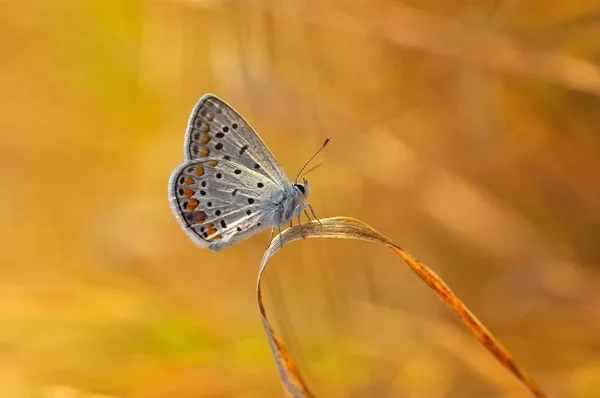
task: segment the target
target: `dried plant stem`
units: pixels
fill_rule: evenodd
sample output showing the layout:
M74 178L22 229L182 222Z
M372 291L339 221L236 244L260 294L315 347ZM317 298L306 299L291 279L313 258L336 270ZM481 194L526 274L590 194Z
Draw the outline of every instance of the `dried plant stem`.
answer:
M322 225L316 222L309 223L287 229L273 240L263 256L258 275L256 293L261 318L286 392L293 397L314 397L302 377L293 359L280 339L269 324L262 301L261 288L261 278L271 257L280 249L291 242L305 238L334 238L363 240L381 244L389 248L406 262L413 271L428 285L433 289L458 317L467 328L488 350L492 355L516 377L520 380L534 397L545 397L546 395L531 377L520 367L516 363L508 352L476 317L458 298L434 271L407 253L384 236L360 221L345 217L337 217L321 220Z

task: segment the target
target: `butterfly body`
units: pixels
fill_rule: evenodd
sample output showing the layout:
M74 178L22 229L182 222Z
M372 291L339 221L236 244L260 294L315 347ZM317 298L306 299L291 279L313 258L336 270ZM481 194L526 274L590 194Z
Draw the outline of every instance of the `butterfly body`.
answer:
M173 171L169 183L169 197L172 209L181 226L196 244L214 251L219 251L269 227L279 230L296 216L299 220L301 212L308 208L312 209L309 204L303 204L309 193L308 182L292 183L267 147L246 121L231 107L212 94L206 94L198 101L190 117L184 143L184 162Z

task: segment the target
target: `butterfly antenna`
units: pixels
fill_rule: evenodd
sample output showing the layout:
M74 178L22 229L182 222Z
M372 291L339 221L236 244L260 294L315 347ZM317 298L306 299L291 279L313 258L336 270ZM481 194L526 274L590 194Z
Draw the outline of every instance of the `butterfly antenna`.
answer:
M300 170L295 180L294 184L296 184L303 171L314 158L323 150L330 140L330 137L327 137L325 141L318 151L316 151L309 159Z
M301 178L305 177L306 176L313 171L321 166L324 162L325 161L320 161L320 162L310 168L304 172L301 176Z

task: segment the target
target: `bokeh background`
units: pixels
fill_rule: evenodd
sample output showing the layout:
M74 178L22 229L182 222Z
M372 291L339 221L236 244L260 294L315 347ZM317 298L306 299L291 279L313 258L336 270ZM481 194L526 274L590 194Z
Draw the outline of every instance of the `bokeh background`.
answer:
M253 296L257 267L268 240L268 231L216 255L193 246L169 210L166 187L170 171L183 160L183 136L190 110L201 95L212 91L237 108L259 132L291 177L328 135L333 139L320 158L324 164L308 176L312 186L311 202L320 218L346 214L368 223L436 270L547 391L556 397L596 397L600 395L600 17L599 0L547 1L380 1L172 0L154 1L75 0L0 1L0 243L0 396L11 398L283 397ZM290 245L275 256L266 277L266 303L271 319L294 354L311 388L321 397L526 397L524 389L470 336L435 295L388 251L370 244L331 240L307 240Z

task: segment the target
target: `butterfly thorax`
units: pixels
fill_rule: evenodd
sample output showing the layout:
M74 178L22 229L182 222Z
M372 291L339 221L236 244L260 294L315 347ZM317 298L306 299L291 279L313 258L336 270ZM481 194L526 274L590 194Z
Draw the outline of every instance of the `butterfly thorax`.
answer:
M282 193L280 200L275 202L274 204L276 208L274 212L273 223L273 227L281 227L299 214L304 203L310 192L308 182L306 181L302 184L290 184L286 186Z

